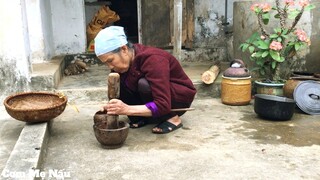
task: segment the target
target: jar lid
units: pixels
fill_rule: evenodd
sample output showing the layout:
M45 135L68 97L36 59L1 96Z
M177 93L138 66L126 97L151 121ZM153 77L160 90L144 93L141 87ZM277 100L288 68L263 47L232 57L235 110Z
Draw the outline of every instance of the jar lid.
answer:
M250 75L249 70L247 68L237 67L230 67L228 68L224 71L223 76L228 77L249 77Z
M315 115L320 115L320 83L316 81L309 80L307 81L303 81L298 84L294 90L294 98L298 107L304 112L308 114Z

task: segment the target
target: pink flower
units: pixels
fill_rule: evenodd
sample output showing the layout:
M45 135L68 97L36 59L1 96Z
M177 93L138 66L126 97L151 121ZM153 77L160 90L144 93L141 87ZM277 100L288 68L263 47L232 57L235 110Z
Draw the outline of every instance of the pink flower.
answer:
M309 0L300 0L299 3L300 6L304 7L308 5L309 5L310 1L309 3Z
M300 41L304 41L304 43L307 39L306 36L302 35L299 35L298 38Z
M307 42L307 38L308 40L306 32L302 30L298 30L300 29L297 30L293 33L296 34L299 40L303 42Z
M293 6L295 4L294 1L295 0L285 0L285 4L291 6Z
M267 38L263 35L262 35L259 37L263 40L265 40Z
M272 8L270 4L266 3L262 4L260 4L260 8L261 8L263 12L269 12L271 9Z
M250 8L252 11L256 11L257 8L259 8L259 4L255 3L256 4L252 4Z
M272 8L270 4L266 3L260 3L262 4L254 3L256 4L252 4L250 8L251 10L255 12L260 11L265 12L269 12L271 9Z
M277 51L282 49L282 44L281 43L276 41L272 41L269 47L271 49Z

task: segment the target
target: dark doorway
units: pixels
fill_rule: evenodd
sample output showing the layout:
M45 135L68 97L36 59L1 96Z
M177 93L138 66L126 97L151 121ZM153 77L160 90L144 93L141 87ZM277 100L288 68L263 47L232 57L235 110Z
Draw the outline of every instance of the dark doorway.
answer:
M124 27L127 36L129 41L133 43L137 43L138 41L138 21L137 4L137 0L111 0L111 4L110 8L114 11L120 16L120 20L114 23L114 25L116 25Z

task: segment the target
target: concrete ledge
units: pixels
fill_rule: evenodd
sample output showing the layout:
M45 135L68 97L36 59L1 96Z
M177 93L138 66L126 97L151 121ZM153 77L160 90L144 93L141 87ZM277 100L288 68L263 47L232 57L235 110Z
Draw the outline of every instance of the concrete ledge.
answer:
M59 83L62 78L65 65L64 58L64 56L58 56L56 57L55 57L49 61L44 63L33 64L32 67L33 67L33 71L31 79L31 89L36 91L39 90L51 90L56 89Z
M44 122L46 123L30 124L26 123L19 137L1 174L1 179L26 179L24 180L33 179L39 177L41 172L40 168L43 156L46 152L47 144L49 136L49 128L51 124L50 122Z

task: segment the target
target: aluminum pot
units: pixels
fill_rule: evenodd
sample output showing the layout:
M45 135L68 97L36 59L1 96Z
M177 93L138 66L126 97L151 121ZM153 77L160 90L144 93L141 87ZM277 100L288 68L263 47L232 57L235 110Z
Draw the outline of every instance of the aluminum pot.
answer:
M295 106L296 102L293 99L279 96L263 94L256 94L255 96L254 105L254 109L255 113L259 115L260 117L271 120L289 120L291 119L293 115L295 110Z

